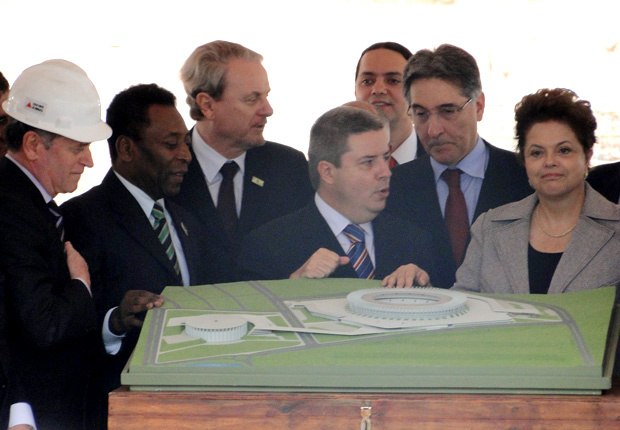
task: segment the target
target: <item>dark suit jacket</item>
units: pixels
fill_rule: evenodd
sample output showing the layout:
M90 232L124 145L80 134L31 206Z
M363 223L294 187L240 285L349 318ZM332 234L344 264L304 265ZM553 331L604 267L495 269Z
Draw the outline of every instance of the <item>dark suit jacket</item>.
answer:
M393 168L390 186L390 195L387 202L386 211L425 228L431 234L439 252L440 259L437 263L442 266L441 279L433 285L444 288L449 288L454 284L456 271L458 267L452 256L450 241L440 207L429 155ZM474 220L481 214L492 208L522 199L533 192L528 182L524 167L519 164L515 153L497 148L485 142L490 151L488 163L474 216Z
M101 346L94 302L85 286L79 281L71 279L60 237L54 225L55 221L38 189L12 161L5 158L0 160L0 270L6 279L7 337L15 371L20 376L40 429L71 429L82 428L86 406L88 385L94 352Z
M326 248L342 256L347 255L313 202L306 207L266 224L249 234L243 242L239 262L240 272L245 280L286 279L296 270L304 264L312 254L320 248ZM373 222L375 254L375 279L381 279L391 273L403 264L414 263L429 273L432 282L436 272L434 265L436 257L432 241L428 233L389 214L381 213ZM350 263L337 268L330 276L336 278L357 278L357 274Z
M237 280L236 265L240 242L249 232L271 220L289 213L304 206L311 200L313 193L309 178L307 162L302 152L277 143L267 142L262 146L253 148L246 152L242 202L239 223L238 240L230 240L227 236L210 194L201 168L194 154L180 192L174 200L194 213L206 229L207 239L221 252L217 264L230 270L217 282L229 282ZM256 183L262 181L260 185Z
M146 290L160 295L165 286L182 285L152 226L138 203L111 169L100 185L62 205L66 228L67 237L86 260L89 266L94 296L101 323L108 309L119 305L127 290ZM208 284L218 277L219 269L211 264L211 250L201 241L200 225L190 213L172 202L166 200L166 207L171 215L184 252L192 284ZM108 356L106 365L112 372L108 379L112 378L108 391L120 385L119 375L137 340L137 329L125 338L120 352L114 356Z
M593 188L613 203L618 203L620 196L620 162L616 162L598 166L592 169L588 176L587 180Z
M16 374L11 363L11 359L7 340L6 327L7 322L6 315L5 283L4 278L0 274L0 429L6 429L8 425L9 414L11 405L18 402L26 402L27 400L18 374Z

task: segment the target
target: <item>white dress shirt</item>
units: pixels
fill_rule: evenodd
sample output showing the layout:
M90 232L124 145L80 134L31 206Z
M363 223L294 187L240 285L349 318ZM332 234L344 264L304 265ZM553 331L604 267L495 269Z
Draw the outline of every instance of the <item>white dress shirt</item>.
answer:
M419 144L416 133L414 128L409 136L399 147L394 150L391 155L399 164L403 164L410 161L414 160L416 157L418 145Z
M181 274L183 285L186 286L190 285L190 277L187 264L179 237L171 217L165 206L164 198L156 201L163 207L166 220L168 224L171 238L175 251ZM152 226L155 224L155 220L151 213L155 202L152 198L141 189L127 180L115 171L115 175L137 201ZM124 334L120 335L116 335L109 330L109 320L112 313L116 307L108 310L106 314L102 328L102 334L107 354L116 355L121 347Z
M240 167L233 180L236 208L238 217L240 216L243 190L243 181L245 170L245 162L246 152L234 159L228 159L217 152L204 141L198 132L196 127L192 133L192 148L203 173L211 196L215 206L217 206L220 185L222 180L222 176L220 172L221 167L228 162L233 161Z
M343 232L344 229L350 224L355 224L330 206L316 193L315 196L315 203L320 213L327 223L346 254L350 248L351 242ZM365 238L365 245L374 267L376 266L375 262L374 241L374 235L371 221L367 223L359 224L364 232Z

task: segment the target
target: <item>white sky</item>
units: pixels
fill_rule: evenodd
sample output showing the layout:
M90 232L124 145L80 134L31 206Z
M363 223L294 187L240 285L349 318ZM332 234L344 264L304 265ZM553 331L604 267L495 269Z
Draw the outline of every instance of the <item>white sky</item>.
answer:
M178 0L174 1L140 0L0 0L0 9L3 49L0 59L0 68L11 84L26 67L53 58L62 58L75 62L87 72L100 92L103 118L107 106L115 94L134 84L154 82L172 91L178 97L178 106L189 128L194 124L189 117L183 89L177 71L196 46L219 38L237 42L263 54L272 90L270 99L274 112L265 131L265 138L307 151L309 130L314 120L325 111L354 98L354 70L361 51L372 43L391 40L407 46L411 51L451 43L468 50L479 62L487 106L479 130L481 136L498 146L513 148L513 107L523 96L543 87L568 87L590 102L597 113L620 112L620 54L617 0L426 0ZM92 144L95 167L86 171L76 193L83 192L100 182L110 165L106 142ZM599 123L598 137L601 142L619 142L620 125L607 113ZM601 158L620 158L619 148L601 144L597 151ZM58 196L61 202L71 196Z

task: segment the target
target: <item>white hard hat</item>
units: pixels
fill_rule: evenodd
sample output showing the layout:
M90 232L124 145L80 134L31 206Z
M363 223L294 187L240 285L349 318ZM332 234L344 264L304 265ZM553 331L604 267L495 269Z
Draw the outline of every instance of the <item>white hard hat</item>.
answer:
M2 103L3 110L13 118L30 126L66 137L81 142L92 142L107 139L112 133L111 128L101 120L101 109L99 96L95 87L86 74L80 67L68 61L55 59L38 64L24 70L14 83L10 90L8 99Z

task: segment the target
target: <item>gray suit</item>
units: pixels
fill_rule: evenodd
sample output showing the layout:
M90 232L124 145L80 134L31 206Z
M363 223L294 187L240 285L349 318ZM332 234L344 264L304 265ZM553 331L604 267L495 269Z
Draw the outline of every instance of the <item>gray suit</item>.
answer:
M533 211L538 200L537 194L535 193L523 200L505 205L489 211L479 217L472 227L471 234L472 238L463 263L456 273L456 282L453 288L488 293L504 293L529 294L528 251L530 224ZM549 293L558 293L589 289L613 285L620 286L620 207L611 203L586 184L586 195L583 209L576 227L556 269L549 288Z

